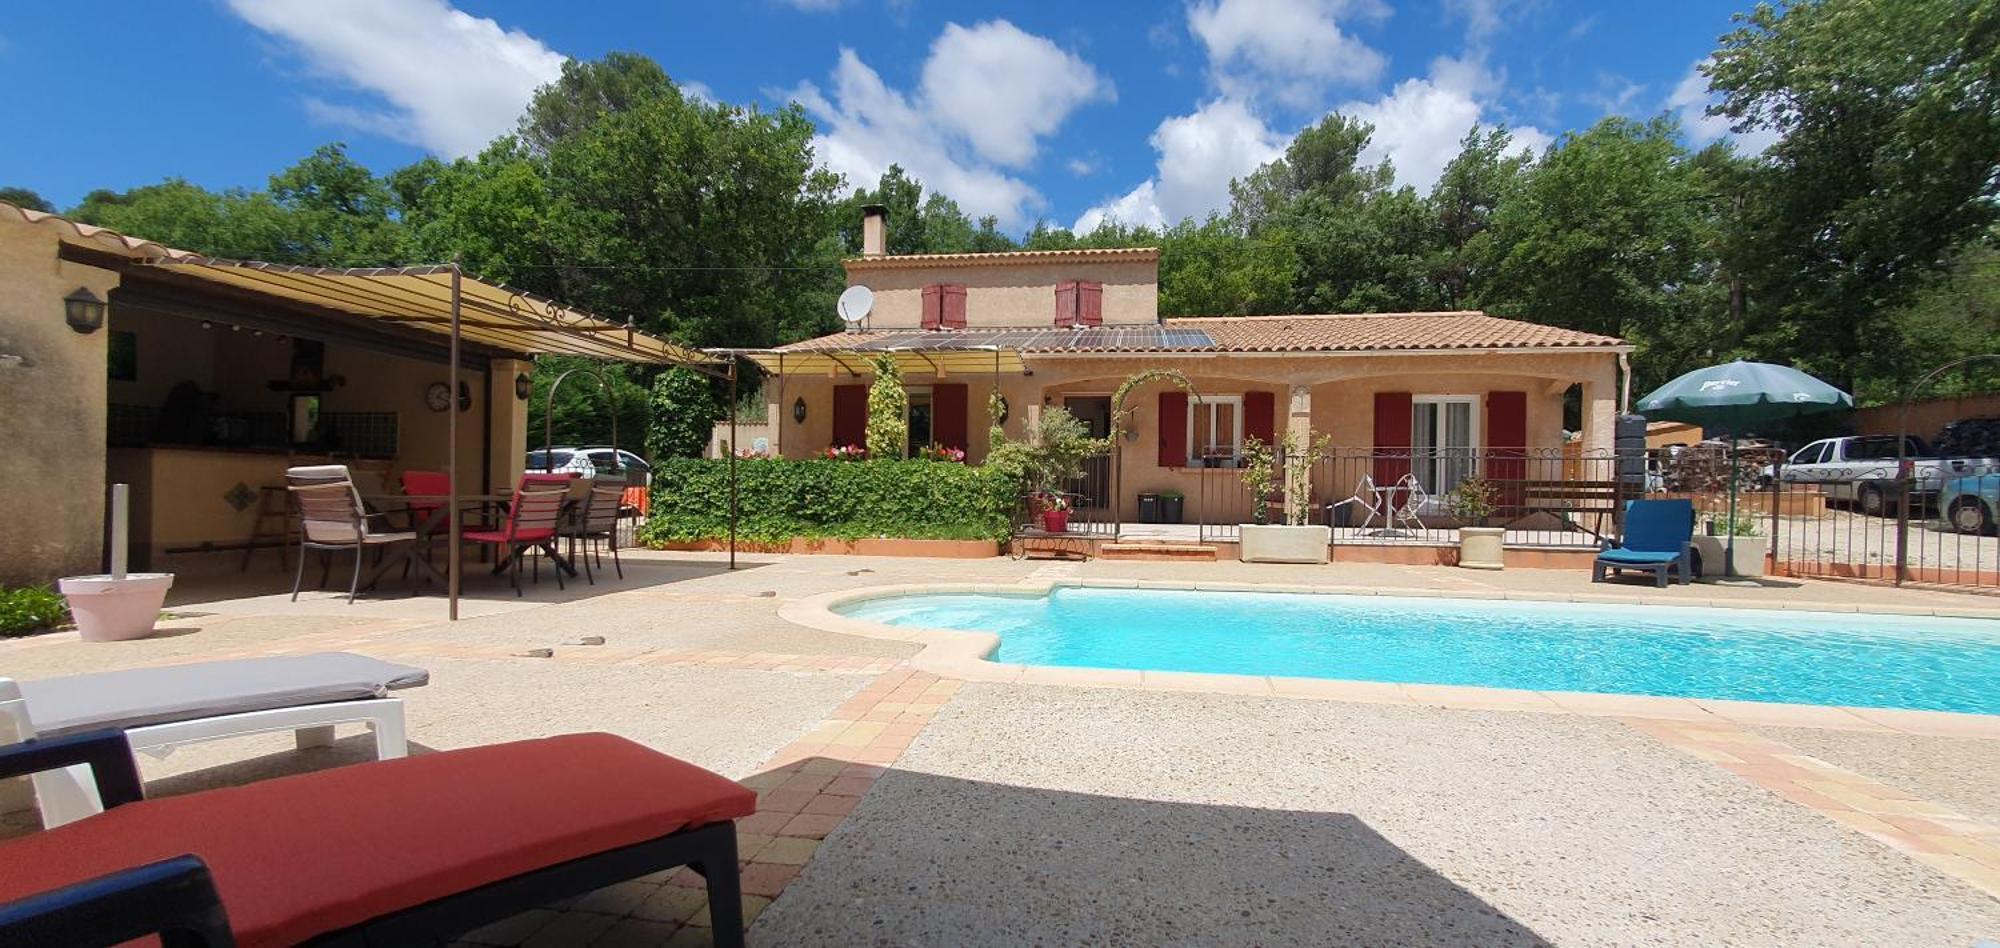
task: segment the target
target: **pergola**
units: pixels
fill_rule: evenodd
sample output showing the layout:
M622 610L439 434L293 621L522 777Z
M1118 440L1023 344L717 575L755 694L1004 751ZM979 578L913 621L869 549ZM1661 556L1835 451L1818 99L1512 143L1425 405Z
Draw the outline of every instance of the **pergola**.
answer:
M381 268L323 268L231 260L178 254L146 258L141 264L238 291L279 298L330 319L359 319L385 332L448 341L452 386L459 385L465 344L525 355L571 355L603 361L686 367L735 384L737 360L700 351L638 331L630 321L620 324L567 306L547 298L465 274L458 264ZM462 563L458 475L459 433L458 412L451 412L448 421L449 532L448 615L458 619ZM730 567L735 568L735 465L731 459Z

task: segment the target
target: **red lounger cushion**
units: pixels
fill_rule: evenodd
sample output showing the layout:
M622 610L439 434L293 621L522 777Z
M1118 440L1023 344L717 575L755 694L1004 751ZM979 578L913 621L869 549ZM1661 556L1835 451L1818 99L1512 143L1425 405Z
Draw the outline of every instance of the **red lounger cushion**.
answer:
M555 535L555 530L548 528L518 531L510 537L505 530L467 531L463 535L467 541L490 543L503 543L511 540L518 543L535 543L550 539Z
M747 816L755 810L755 793L733 781L613 735L579 734L373 762L129 805L0 845L0 903L175 855L194 853L207 863L237 938L243 946L289 944L562 862L654 839L685 828Z

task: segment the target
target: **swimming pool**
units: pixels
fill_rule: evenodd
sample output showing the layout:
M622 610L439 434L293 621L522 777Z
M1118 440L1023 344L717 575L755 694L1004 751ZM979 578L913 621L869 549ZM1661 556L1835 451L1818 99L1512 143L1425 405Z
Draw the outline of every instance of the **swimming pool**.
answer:
M1021 664L1286 676L1951 711L2000 714L2000 620L1700 608L1249 592L1149 590L1061 587L1046 596L923 594L862 601L836 610L847 617L898 626L985 631L1001 638L995 661Z

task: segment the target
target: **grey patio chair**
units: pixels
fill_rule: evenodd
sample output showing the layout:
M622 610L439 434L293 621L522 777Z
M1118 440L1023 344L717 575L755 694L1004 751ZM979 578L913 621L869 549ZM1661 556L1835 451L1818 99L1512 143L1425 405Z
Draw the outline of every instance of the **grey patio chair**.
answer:
M300 516L300 561L291 598L295 603L302 583L307 550L318 550L325 554L353 550L355 558L349 596L350 605L357 599L365 553L371 549L380 553L392 545L414 543L416 536L413 532L387 532L374 530L369 523L372 514L368 513L344 465L325 465L293 468L287 471L288 487ZM325 585L330 567L327 558L323 557L320 585Z
M590 559L595 553L598 566L602 564L602 549L609 547L618 578L622 579L622 565L618 553L617 533L624 491L627 485L621 480L613 478L599 478L590 482L582 503L571 517L563 522L562 535L569 540L569 552L572 563L578 560L578 542L583 542L582 562L588 583L594 586L594 573Z

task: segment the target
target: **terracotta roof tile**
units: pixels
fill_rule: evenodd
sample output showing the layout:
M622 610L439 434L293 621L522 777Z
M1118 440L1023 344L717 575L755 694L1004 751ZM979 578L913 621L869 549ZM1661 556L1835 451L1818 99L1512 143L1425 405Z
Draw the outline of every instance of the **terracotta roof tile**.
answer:
M998 266L1073 261L1158 261L1159 249L1151 247L1104 248L967 253L936 253L872 256L848 258L842 262L848 270L871 270L946 265L971 266Z

